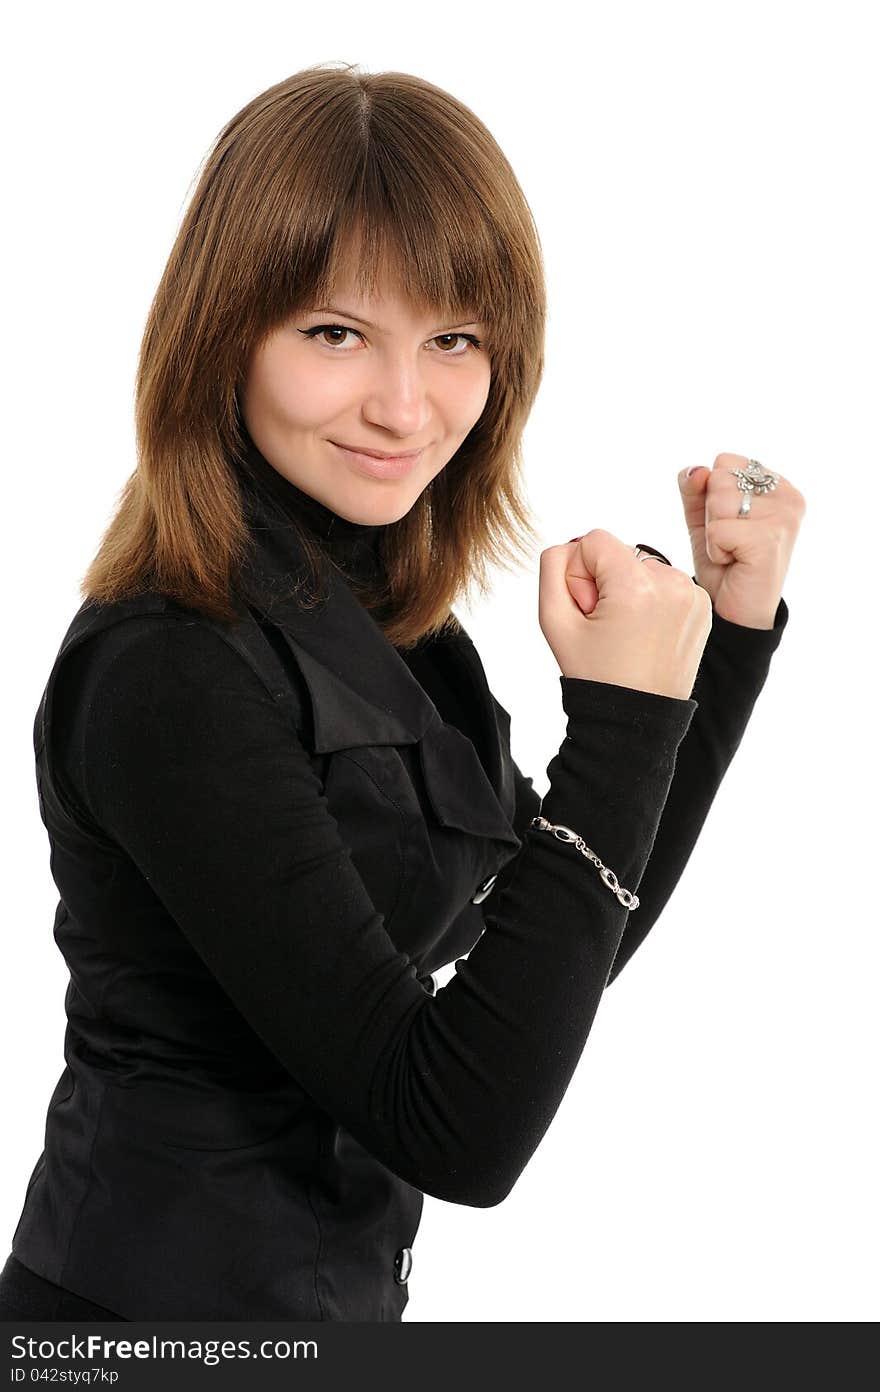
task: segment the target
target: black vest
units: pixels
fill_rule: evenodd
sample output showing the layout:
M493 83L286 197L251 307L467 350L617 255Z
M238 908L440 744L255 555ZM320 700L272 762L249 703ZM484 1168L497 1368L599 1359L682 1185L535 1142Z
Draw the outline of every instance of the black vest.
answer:
M111 606L83 603L65 635L37 711L34 738L40 811L50 839L52 873L61 894L52 931L70 969L64 1070L49 1101L43 1151L34 1168L11 1247L15 1257L40 1275L129 1319L176 1319L397 1321L402 1314L424 1195L376 1161L329 1115L318 1109L238 1013L132 863L57 780L52 757L53 690L59 665L75 647L114 623L153 623L157 614L189 625L210 621L161 594L146 594ZM472 705L483 758L457 728L444 722L423 688L337 571L326 603L308 611L290 597L292 532L258 528L252 582L238 625L216 628L289 716L291 736L302 739L369 894L397 948L407 953L426 990L436 989L432 972L470 950L484 929L482 902L521 843L513 829L514 795L508 715L491 694L479 656L464 629L436 640L436 656ZM176 1036L172 1059L164 1045L171 1020ZM217 1064L218 1040L228 1046L228 1067Z

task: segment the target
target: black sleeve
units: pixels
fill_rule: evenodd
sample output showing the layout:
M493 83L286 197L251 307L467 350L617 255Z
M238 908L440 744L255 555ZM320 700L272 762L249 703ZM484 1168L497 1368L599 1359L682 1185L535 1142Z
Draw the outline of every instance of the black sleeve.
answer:
M641 897L638 910L629 915L607 984L615 980L655 924L682 875L720 785L740 743L789 619L788 604L781 598L771 630L763 630L735 624L715 613L692 693L698 708L677 753L675 771L647 866L637 886L627 885ZM541 799L532 782L513 762L517 804L512 823L520 837L532 818L541 812ZM500 871L496 891L515 873L516 858ZM555 912L552 897L546 903L547 912Z
M628 913L585 858L547 833L529 829L510 882L487 901L486 930L446 986L430 997L415 978L408 956L395 948L360 879L304 749L259 679L213 629L170 619L152 621L102 663L89 685L82 759L67 771L87 811L130 857L246 1020L311 1097L402 1179L438 1198L485 1208L508 1194L551 1122L580 1059ZM603 683L559 677L568 732L547 770L551 785L542 805L547 818L576 825L623 885L633 889L645 869L672 779L677 751L697 704Z
M651 855L637 890L641 901L638 911L629 916L608 982L615 980L659 917L680 878L698 838L719 787L741 741L790 615L785 600L780 599L771 629L764 630L735 624L715 613L692 693L699 707L679 749L674 776Z

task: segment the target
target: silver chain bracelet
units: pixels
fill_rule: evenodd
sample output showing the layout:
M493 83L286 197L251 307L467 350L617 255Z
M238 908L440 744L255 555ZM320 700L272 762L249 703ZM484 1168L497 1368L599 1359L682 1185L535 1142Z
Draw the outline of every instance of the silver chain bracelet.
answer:
M535 816L530 823L531 828L550 832L561 841L574 844L581 853L598 867L602 881L616 896L621 903L631 910L637 908L640 901L637 895L619 885L616 875L604 864L592 849L588 847L578 833L563 825L554 825L542 816Z

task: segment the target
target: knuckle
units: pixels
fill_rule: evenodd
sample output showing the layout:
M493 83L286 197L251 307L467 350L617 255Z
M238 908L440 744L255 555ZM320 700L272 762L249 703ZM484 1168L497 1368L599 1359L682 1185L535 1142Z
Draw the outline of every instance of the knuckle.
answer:
M679 567L665 567L663 568L668 574L670 584L674 583L685 593L689 594L689 592L694 586L690 575Z
M705 629L711 628L713 619L713 606L710 594L700 586L692 586L696 594L691 602L690 613L702 616L702 622Z

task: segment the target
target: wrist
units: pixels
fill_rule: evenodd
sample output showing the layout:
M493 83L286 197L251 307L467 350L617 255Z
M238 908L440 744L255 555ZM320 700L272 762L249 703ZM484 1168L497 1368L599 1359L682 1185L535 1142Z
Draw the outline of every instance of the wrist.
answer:
M772 630L775 625L775 620L778 607L778 602L770 611L765 608L757 608L753 610L727 610L723 604L716 608L713 604L713 616L717 616L730 623L743 627L761 630Z

